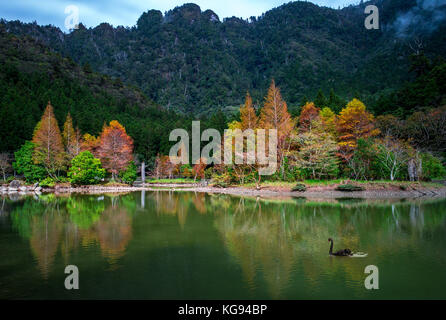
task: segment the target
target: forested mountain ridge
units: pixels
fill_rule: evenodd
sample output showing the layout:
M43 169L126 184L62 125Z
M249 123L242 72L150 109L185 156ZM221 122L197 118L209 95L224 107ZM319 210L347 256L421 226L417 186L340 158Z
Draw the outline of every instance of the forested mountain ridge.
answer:
M149 99L138 89L124 85L120 80L92 72L88 66L81 67L72 60L52 51L44 45L28 37L18 37L8 33L0 25L0 151L15 151L26 141L31 139L35 127L48 101L53 105L59 125L64 123L66 116L70 112L76 125L82 132L97 135L105 123L118 119L126 128L135 141L135 153L149 159L155 157L158 152L168 152L168 133L174 128L181 127L189 122L172 112L166 110Z
M65 56L72 57L77 63L90 65L93 70L123 79L126 83L136 85L153 100L165 107L186 112L211 112L229 106L237 106L242 103L247 89L251 92L255 104L260 105L271 78L275 78L290 106L299 105L304 97L313 98L320 88L327 94L330 89L347 99L357 94L371 105L381 95L401 86L408 78L409 56L418 50L422 50L432 57L446 54L446 22L441 18L435 25L417 20L418 25L407 24L405 17L419 7L423 10L422 0L375 0L338 10L319 6L303 1L291 2L269 11L260 17L253 17L248 21L236 18L228 18L221 22L217 15L210 10L202 12L196 4L186 4L170 11L163 15L160 11L150 10L142 14L133 28L113 27L106 23L87 29L81 24L79 29L67 34L55 27L21 23L17 21L3 22L8 32L32 36ZM364 26L364 7L369 4L376 4L380 10L380 30L367 30ZM445 6L439 6L434 9L446 12ZM427 10L426 18L428 22L431 11Z

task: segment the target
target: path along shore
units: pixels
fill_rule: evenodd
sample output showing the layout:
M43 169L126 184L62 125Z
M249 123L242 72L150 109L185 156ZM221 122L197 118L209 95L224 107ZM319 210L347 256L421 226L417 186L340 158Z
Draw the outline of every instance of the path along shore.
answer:
M0 195L6 195L15 193L22 194L35 193L33 194L48 193L63 194L72 193L93 194L116 193L126 193L138 191L193 192L223 194L242 196L269 197L281 197L336 198L378 198L382 199L401 198L418 198L422 197L433 198L439 198L446 197L446 186L428 187L415 183L404 190L395 185L390 184L386 184L366 186L364 191L347 192L335 190L335 186L320 186L308 187L306 191L302 192L293 192L290 188L265 186L258 190L254 188L244 187L234 187L220 188L209 186L201 186L197 184L146 184L140 187L122 186L93 186L71 187L42 188L37 191L33 190L28 191L23 189L14 191L4 190L0 190Z

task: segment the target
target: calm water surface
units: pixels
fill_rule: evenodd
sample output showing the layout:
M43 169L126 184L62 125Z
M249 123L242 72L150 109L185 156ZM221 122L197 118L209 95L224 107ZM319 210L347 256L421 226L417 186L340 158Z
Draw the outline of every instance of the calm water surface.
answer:
M0 197L0 298L76 299L80 298L207 299L446 299L446 200L337 200L279 199L267 200L195 193L159 191L114 195L75 195L58 197L51 195L13 199ZM341 258L328 256L328 237L335 239L334 249L348 248L368 253L367 258ZM375 264L379 269L380 289L371 291L364 288L364 267ZM79 268L80 290L69 290L64 289L65 266L71 264Z

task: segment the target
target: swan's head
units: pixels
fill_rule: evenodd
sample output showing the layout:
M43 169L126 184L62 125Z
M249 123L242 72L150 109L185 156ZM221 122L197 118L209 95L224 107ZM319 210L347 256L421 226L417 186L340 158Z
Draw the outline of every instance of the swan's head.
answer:
M333 241L332 238L328 238L328 242Z

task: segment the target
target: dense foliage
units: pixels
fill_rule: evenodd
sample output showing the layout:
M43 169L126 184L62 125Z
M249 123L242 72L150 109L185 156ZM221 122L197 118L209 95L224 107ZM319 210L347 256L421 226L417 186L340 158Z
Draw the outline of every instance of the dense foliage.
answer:
M251 92L255 106L260 105L271 77L280 83L284 97L292 110L308 97L321 108L323 103L322 95L317 94L320 88L327 96L330 91L330 108L338 113L343 106L342 101L357 97L369 104L378 96L400 86L408 77L406 71L408 64L407 57L421 48L431 55L445 55L445 23L438 23L433 30L427 30L419 23L418 33L403 33L395 27L399 17L420 2L416 0L372 0L338 10L324 7L305 1L290 2L267 12L260 16L245 20L233 17L221 22L218 16L210 10L202 11L197 5L189 3L162 14L159 10L150 10L142 14L132 28L114 27L106 23L87 29L81 24L78 29L66 34L54 26L39 26L35 24L25 24L15 21L5 22L6 28L12 33L28 35L38 39L60 53L71 57L77 62L99 72L122 79L125 83L137 85L153 100L169 109L200 112L241 105L247 89ZM364 7L372 3L380 7L380 30L368 30L364 28ZM332 94L331 88L345 99Z
M168 134L173 128L186 127L189 120L157 106L136 89L125 86L105 76L85 71L71 60L50 52L48 48L30 39L16 37L6 33L0 26L0 135L2 139L0 151L14 152L26 141L32 138L34 129L49 100L54 107L54 114L58 122L62 125L70 112L73 127L96 136L101 132L103 124L112 120L117 120L124 125L135 141L135 152L141 157L147 160L153 159L158 152L169 152Z

